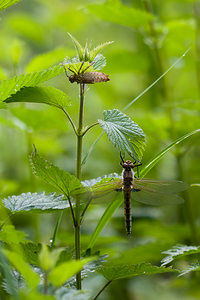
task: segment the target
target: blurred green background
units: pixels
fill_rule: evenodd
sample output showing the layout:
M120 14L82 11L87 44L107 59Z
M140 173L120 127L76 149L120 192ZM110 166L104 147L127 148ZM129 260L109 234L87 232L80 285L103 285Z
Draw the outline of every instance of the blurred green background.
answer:
M185 0L181 1L135 0L113 1L41 0L24 0L1 12L0 51L0 79L3 80L24 73L46 69L63 61L66 56L76 56L72 41L67 34L68 31L84 45L86 41L94 46L107 41L115 41L103 51L108 63L102 71L110 75L110 81L89 86L86 96L85 111L85 125L90 125L103 117L103 110L116 108L121 110L160 76L190 47L189 53L168 74L129 108L125 113L133 119L143 130L147 137L147 144L143 159L144 163L150 160L164 148L181 136L198 128L200 119L200 1ZM0 194L2 199L9 195L32 191L52 191L52 189L33 176L28 158L33 149L32 144L35 144L40 154L68 172L75 174L76 139L69 123L61 111L41 104L25 104L9 104L8 109L0 109ZM153 243L158 246L154 257L144 259L157 264L164 255L158 254L176 244L199 244L199 218L200 208L198 187L193 187L184 194L185 204L175 207L155 208L140 205L134 202L133 214L134 220L132 241L127 240L124 229L123 208L119 209L104 230L97 244L96 248L115 257L124 251L136 246ZM114 284L98 299L199 299L200 293L197 278L178 278L174 276L161 276L141 277ZM148 175L150 179L180 179L190 183L199 183L200 156L199 135L197 134L177 146L156 165ZM112 145L104 135L92 152L83 168L83 179L89 179L113 172L121 172L119 152ZM10 221L28 234L31 240L49 243L58 214L45 214L27 213L14 216ZM72 98L72 106L67 110L76 122L78 118L78 84L70 84L64 73L42 85L58 87ZM105 208L100 206L94 206L88 211L82 231L83 235L82 239L83 247L87 245L89 238ZM73 230L68 211L63 218L58 236L57 245L73 247ZM101 132L101 128L95 127L84 137L84 156ZM88 278L85 284L86 289L92 286L98 291L104 282L100 276ZM6 218L7 212L1 207L1 222Z

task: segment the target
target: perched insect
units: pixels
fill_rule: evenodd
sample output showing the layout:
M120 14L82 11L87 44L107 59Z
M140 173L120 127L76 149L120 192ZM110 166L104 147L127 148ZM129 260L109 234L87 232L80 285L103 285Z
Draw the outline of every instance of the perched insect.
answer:
M92 186L88 190L88 197L90 200L88 203L84 200L80 201L88 204L92 199L101 197L113 191L123 191L124 197L124 210L126 231L129 236L131 233L132 222L131 205L131 194L133 195L133 199L137 201L145 204L156 205L166 205L179 204L183 202L183 199L179 196L175 194L189 188L188 184L181 181L171 180L162 181L158 180L144 179L135 178L133 169L141 165L142 164L135 161L133 162L129 160L124 161L121 155L121 163L120 163L123 168L122 174L122 178L113 178L109 181L105 183L98 183ZM95 203L99 203L102 201L99 200ZM92 202L96 202L93 199Z
M86 68L82 70L83 66L85 62L82 62L80 67L77 73L69 67L68 70L72 72L74 74L69 76L65 67L64 65L66 75L71 83L77 82L77 84L93 84L96 82L105 82L110 80L108 76L104 73L100 72L86 72L87 69L91 67L94 63L95 62L90 63Z

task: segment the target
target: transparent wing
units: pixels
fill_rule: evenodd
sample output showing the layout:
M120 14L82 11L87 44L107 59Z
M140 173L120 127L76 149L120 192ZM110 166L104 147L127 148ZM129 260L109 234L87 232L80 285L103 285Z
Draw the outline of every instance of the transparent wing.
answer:
M184 202L184 201L181 197L177 195L160 193L147 191L145 190L141 190L132 193L133 200L135 200L141 203L153 205L174 205L179 204Z
M186 183L182 181L174 181L176 180L163 181L147 179L134 179L134 182L133 187L136 189L143 190L156 193L174 194L185 190L189 188L189 185Z

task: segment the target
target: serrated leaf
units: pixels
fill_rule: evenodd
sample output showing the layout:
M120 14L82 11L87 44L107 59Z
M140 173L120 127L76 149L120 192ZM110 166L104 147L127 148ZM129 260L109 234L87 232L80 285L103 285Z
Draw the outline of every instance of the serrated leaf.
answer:
M98 54L107 46L113 43L115 41L108 41L110 42L106 42L104 43L99 45L92 50L90 51L89 55L90 61L93 61L97 55Z
M43 243L39 256L39 260L41 268L45 271L48 271L53 268L56 264L60 254L63 249L61 248L53 249L51 252L48 248L46 244L45 246Z
M0 3L0 11L1 11L12 5L13 5L21 1L22 0L1 0Z
M146 25L149 21L152 21L154 17L152 14L148 13L145 11L139 10L129 6L122 4L121 1L117 0L108 0L108 1L102 4L91 4L87 5L87 7L90 13L95 15L101 19L107 21L119 24L130 27L135 28Z
M198 262L190 266L180 273L178 276L179 277L191 272L196 271L200 271L200 262Z
M169 254L160 262L162 262L162 266L163 266L169 263L175 259L181 257L192 254L200 253L200 246L193 246L179 245L181 246L176 246L171 249L170 249L161 253L165 254Z
M106 66L106 58L101 54L99 54L94 58L93 63L94 61L93 68L95 70L100 70Z
M14 226L12 225L4 225L0 232L0 240L7 244L13 243L16 244L22 243L26 241L27 234L26 234L22 231L16 230Z
M104 120L98 120L98 121L110 140L116 148L127 153L135 159L141 160L145 146L145 136L141 128L125 114L116 109L104 111Z
M72 40L76 49L79 59L79 61L83 61L85 60L84 58L84 54L85 50L79 42L68 32L68 34Z
M42 103L47 104L58 108L63 109L71 104L68 96L63 92L53 87L28 87L22 89L18 92L10 97L6 99L6 103L17 102L23 102Z
M56 195L55 193L46 195L44 192L40 193L32 193L28 192L30 193L23 193L20 195L16 196L14 195L7 198L3 200L4 206L13 212L23 211L38 210L44 211L45 210L56 210L68 208L69 206L68 200L63 200L64 196L62 195Z
M129 278L142 275L147 275L164 273L171 272L176 272L178 271L171 268L169 268L154 266L149 263L143 263L141 264L129 265L121 264L123 265L109 266L105 266L97 270L98 273L104 276L107 280L111 281L124 278Z
M21 88L26 87L34 87L38 85L38 84L46 81L64 72L64 69L62 65L58 65L56 66L51 68L47 70L40 71L26 74L22 74L18 76L16 76L7 80L2 81L0 85L0 100L6 102L5 100L11 96L12 94L16 94Z
M50 184L60 192L68 197L72 194L71 193L82 186L81 182L74 176L54 165L50 162L44 159L38 155L36 151L32 153L31 160L31 161L34 173L37 176L44 180L46 183Z
M39 283L40 281L39 275L35 273L32 269L24 260L22 256L17 253L11 251L5 250L4 249L4 253L8 259L12 264L24 278L29 286L30 287L34 290Z
M48 277L49 281L50 281L57 287L61 286L63 284L68 280L74 275L82 269L84 265L94 259L92 258L87 258L85 259L65 262L60 264L51 271Z

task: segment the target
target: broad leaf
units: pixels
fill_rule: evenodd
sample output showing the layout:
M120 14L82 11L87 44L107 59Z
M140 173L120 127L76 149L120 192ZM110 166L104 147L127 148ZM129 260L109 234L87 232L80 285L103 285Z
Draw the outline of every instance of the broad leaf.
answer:
M50 162L44 159L38 155L36 151L32 154L31 159L31 161L34 173L37 176L44 180L46 183L50 184L60 192L68 197L72 194L71 193L77 189L82 186L81 182L74 176L54 165Z
M182 276L190 272L199 271L200 271L200 262L198 262L190 266L181 272L178 277Z
M34 290L39 283L40 281L39 275L34 272L30 266L26 263L22 257L22 256L17 253L11 251L5 250L4 249L4 253L8 259L12 264L24 278L29 286L30 287Z
M28 192L30 193L23 193L20 195L16 196L14 195L7 198L3 200L4 206L13 212L23 211L38 210L44 211L45 210L55 210L64 209L68 207L69 207L69 205L68 200L64 200L62 195L56 195L55 193L46 195L44 192L40 193L32 193Z
M12 5L13 5L21 1L22 0L1 0L0 3L0 11L1 11Z
M128 265L125 264L113 266L105 266L96 271L104 276L107 280L111 281L124 278L129 278L142 275L148 275L164 273L171 272L176 272L178 271L171 268L160 267L154 266L149 263L141 263L143 264Z
M58 287L65 283L68 280L74 275L82 269L84 265L91 261L91 260L95 258L88 258L80 260L74 261L75 260L66 262L60 264L51 271L48 278L56 287Z
M175 259L181 257L192 254L200 253L200 246L188 246L183 245L179 246L176 246L171 249L168 250L163 252L163 253L168 255L161 261L163 266L169 263Z
M40 71L26 74L22 74L18 76L16 76L7 80L2 81L1 85L0 86L0 101L4 101L8 98L13 94L16 94L21 88L26 87L32 87L36 86L40 83L44 82L64 72L63 66L62 65L58 65L56 66L51 68L47 70Z
M5 243L8 244L12 243L17 244L25 242L27 242L27 238L26 240L27 234L26 236L25 232L14 229L16 228L12 225L4 225L0 232L0 240Z
M47 104L58 108L63 109L71 104L68 96L63 92L53 87L28 87L22 89L18 92L7 99L6 100L7 103L16 102L23 102L42 103Z
M104 120L98 120L101 126L106 133L109 139L113 144L116 147L121 151L127 152L131 156L135 159L141 160L145 146L145 136L141 128L125 114L116 109L104 111Z
M55 293L56 299L57 300L68 300L66 299L75 300L86 300L91 299L91 296L89 291L80 290L76 290L71 288L62 287L58 289L57 289Z
M153 20L153 15L144 11L133 8L129 6L124 5L121 1L117 0L108 0L108 1L102 4L91 4L87 5L87 7L90 13L95 15L101 19L105 21L107 21L127 26L134 28L148 24L149 21Z
M49 250L47 246L43 244L39 256L40 267L45 271L48 271L52 269L56 264L60 254L63 249L60 248L54 249L51 251Z
M145 164L144 164L140 170L140 176L141 178L145 176L161 159L164 155L168 153L172 148L180 143L189 137L197 133L200 133L200 129L197 129L197 130L190 132L183 136L179 138L174 142L164 149L157 155L151 160Z

